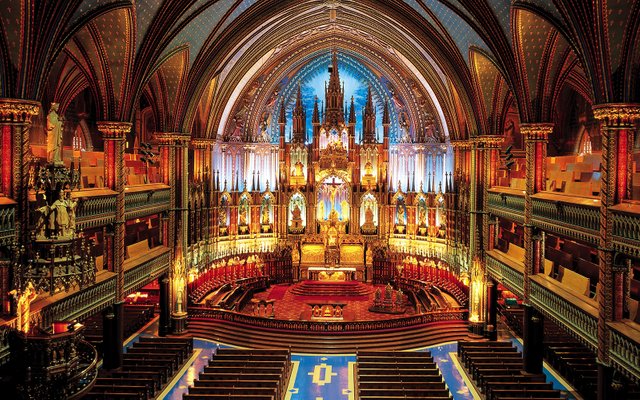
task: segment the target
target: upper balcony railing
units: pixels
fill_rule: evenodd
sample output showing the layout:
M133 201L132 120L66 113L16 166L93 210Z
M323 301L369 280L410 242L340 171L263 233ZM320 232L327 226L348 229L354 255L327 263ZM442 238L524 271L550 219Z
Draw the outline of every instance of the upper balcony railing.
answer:
M14 236L15 232L15 209L16 203L12 200L8 198L4 197L0 197L0 244L8 244Z

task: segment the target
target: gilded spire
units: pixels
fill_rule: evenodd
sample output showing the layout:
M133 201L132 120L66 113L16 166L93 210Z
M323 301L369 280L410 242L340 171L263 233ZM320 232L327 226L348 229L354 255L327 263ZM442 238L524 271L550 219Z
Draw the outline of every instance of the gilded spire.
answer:
M356 123L355 110L355 105L354 98L352 95L351 100L349 114L349 122L350 124L354 124Z

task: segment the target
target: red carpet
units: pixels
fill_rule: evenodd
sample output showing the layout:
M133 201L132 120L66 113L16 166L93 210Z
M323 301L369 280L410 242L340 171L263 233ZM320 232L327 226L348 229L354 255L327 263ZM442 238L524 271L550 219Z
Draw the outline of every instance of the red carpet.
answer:
M273 286L270 291L269 294L268 299L278 300L282 300L290 286L285 284L286 285L281 285Z

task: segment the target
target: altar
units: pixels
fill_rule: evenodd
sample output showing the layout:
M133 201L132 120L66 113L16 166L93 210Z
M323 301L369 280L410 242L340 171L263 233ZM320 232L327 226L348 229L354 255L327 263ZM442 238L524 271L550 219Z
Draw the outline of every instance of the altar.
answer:
M309 280L332 281L349 281L356 280L356 273L357 269L354 267L343 267L321 266L313 266L307 268Z

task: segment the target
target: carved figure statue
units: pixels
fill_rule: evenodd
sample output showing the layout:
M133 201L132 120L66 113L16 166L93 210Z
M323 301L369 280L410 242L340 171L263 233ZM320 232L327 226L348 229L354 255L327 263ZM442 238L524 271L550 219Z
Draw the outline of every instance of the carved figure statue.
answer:
M365 210L365 225L373 225L374 221L374 214L372 209L370 205L367 205L366 209Z
M78 200L72 200L70 191L67 195L66 203L67 207L68 219L68 230L65 236L74 236L76 229L76 215L75 210L78 204Z
M37 215L37 220L35 225L35 229L36 239L46 239L47 222L49 218L49 214L51 213L51 208L47 205L42 206L36 209Z
M297 203L292 211L292 219L293 221L297 221L301 220L301 210L298 204Z
M50 110L47 116L46 128L47 132L47 161L56 165L63 165L62 156L62 139L63 127L62 129L63 119L57 113L59 107L58 103L52 103Z
M418 206L418 222L419 226L423 227L426 226L426 211L424 207L420 206Z
M374 175L373 174L373 166L371 162L370 161L366 161L368 162L365 165L365 175L370 176Z
M261 223L264 225L269 225L270 223L270 216L269 209L267 206L263 206L262 211L261 219Z
M401 204L397 205L397 225L405 225L405 218L404 209Z

